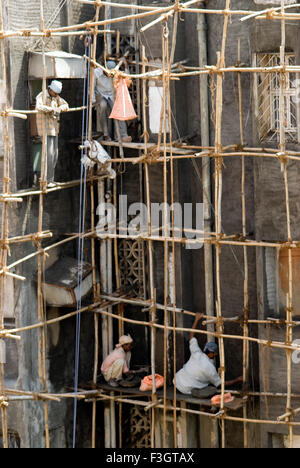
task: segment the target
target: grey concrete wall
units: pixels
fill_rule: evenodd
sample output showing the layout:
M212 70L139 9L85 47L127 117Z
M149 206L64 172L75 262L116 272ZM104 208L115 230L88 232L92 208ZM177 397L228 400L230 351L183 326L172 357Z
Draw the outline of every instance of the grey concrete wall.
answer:
M70 390L74 385L75 320L71 320L61 324L59 343L55 346L51 345L50 335L47 350L47 378L49 391L60 392ZM22 339L17 348L10 345L8 350L7 377L6 386L32 391L40 391L38 375L38 331L31 331L21 335ZM51 242L63 238L66 233L78 231L78 192L75 188L44 198L43 228L52 230L54 236ZM20 447L43 447L45 443L43 416L43 404L35 402L11 403L8 412L9 433L18 434ZM27 52L31 50L36 41L11 39L6 46L9 59L7 66L10 86L11 104L15 109L27 109L29 105L29 91L27 79ZM65 181L78 179L80 172L80 155L76 144L69 142L74 138L81 138L81 112L77 115L71 114L63 117L59 145L60 156L56 174L56 180ZM33 259L18 268L18 272L27 278L26 283L16 282L14 287L15 301L15 320L8 322L9 326L23 326L37 323L37 286L36 282L37 260ZM11 133L14 144L12 153L11 172L13 190L30 187L32 176L29 131L29 122L14 119ZM49 426L52 447L72 446L73 401L63 401L62 404L49 404ZM5 9L6 29L14 29L39 27L40 10L40 1L25 2L15 1L7 2ZM10 236L36 232L38 223L38 197L29 201L26 198L22 204L10 209L10 217L9 232ZM93 341L93 319L84 316L82 323L81 357L79 374L83 381L91 381L93 353L89 344ZM60 12L51 27L68 25L68 13L74 23L80 23L90 19L93 14L91 7L87 8L74 1L72 10ZM65 81L63 95L72 107L82 106L82 81ZM46 50L62 50L82 54L84 49L82 40L46 40ZM8 259L8 264L35 251L36 246L30 243L12 248L12 254ZM78 419L90 428L90 408L79 404ZM46 26L57 5L57 0L45 3L45 18ZM77 257L76 243L67 245L60 253ZM92 438L78 435L78 444L83 446ZM23 223L27 214L27 223ZM61 315L68 311L60 311Z
M280 240L286 239L286 221L282 174L278 161L247 158L246 165L247 230L249 239ZM241 40L241 62L250 66L253 53L278 50L280 43L280 23L254 22L241 23L234 15L229 23L226 50L226 66L235 65L237 61L237 41ZM229 317L243 314L243 249L223 246L221 254L222 315ZM192 76L175 85L174 112L174 136L192 135L194 144L200 144L199 79ZM203 250L189 251L183 248L177 253L181 263L179 272L180 305L195 311L204 311L205 304ZM57 346L49 345L47 358L49 386L53 391L61 391L68 383L72 388L75 322L62 323L59 331L60 337ZM229 234L241 233L241 162L237 157L224 160L223 174L222 219L223 231ZM44 227L53 231L57 240L65 233L77 231L77 212L78 198L75 189L48 196L45 202ZM9 429L19 433L22 446L43 446L42 405L35 403L25 403L9 407ZM9 43L10 53L11 100L14 108L27 109L29 104L27 89L27 51L32 47L32 41L11 39ZM70 180L79 177L79 155L75 145L69 141L80 134L80 116L63 116L60 144L60 158L57 170L58 180ZM12 360L17 354L19 360L18 377L15 371L8 374L10 380L18 380L18 387L38 391L37 360L37 332L33 331L24 336L18 349L11 349ZM26 284L15 284L16 310L16 325L26 325L37 320L36 284L34 280L37 264L34 259L17 270L29 279ZM224 78L222 145L240 144L237 80L236 76L227 73ZM15 157L12 163L13 185L25 188L31 181L31 162L27 123L15 119L14 128ZM263 317L263 282L260 250L249 249L249 294L251 318ZM196 21L195 15L185 15L181 24L175 60L189 59L189 66L198 65L198 51ZM62 403L60 407L53 403L50 409L50 425L53 446L58 444L70 446L72 425L72 404ZM202 202L202 184L190 161L180 161L178 165L178 196L181 202ZM14 0L6 8L7 28L33 27L39 24L39 1L25 2ZM250 147L257 144L257 134L253 119L252 81L248 74L242 74L244 140ZM208 62L215 66L217 54L221 47L223 16L207 15ZM299 206L298 169L295 162L288 165L293 238L298 239L298 218ZM242 371L242 342L237 340L225 340L227 378L237 377ZM92 341L92 323L88 317L82 324L82 351L80 376L86 381L90 380L93 354L86 344ZM284 391L286 385L284 353L271 351L270 390ZM258 363L259 349L254 343L251 347L251 389L263 390L266 364L261 353ZM73 6L59 15L53 26L83 22L93 15L93 7L84 7L74 2ZM157 26L145 34L139 34L140 44L145 44L147 57L161 60L161 27ZM154 247L155 281L158 291L158 300L163 303L163 260L161 247ZM151 170L151 200L159 202L163 200L161 167L153 166ZM80 54L84 53L82 41L77 38L55 42L49 41L46 47L67 50ZM72 106L81 105L82 95L80 83L65 82L64 96ZM26 202L12 210L10 234L19 234L28 206ZM287 29L287 49L295 52L298 64L300 51L298 44L299 26L289 25ZM265 410L263 400L261 416L275 418L284 411L285 401L268 401L269 413ZM37 201L33 200L25 233L36 231L38 211ZM79 417L81 425L90 427L90 408L80 404ZM29 245L14 249L10 262L33 251L35 246ZM134 198L137 177L134 169L128 173L128 193ZM227 424L230 443L234 447L242 445L240 438L235 438L236 426ZM262 428L262 445L267 446L268 432L285 431L280 426ZM207 0L207 8L225 8L224 0ZM58 2L50 0L45 8L45 15L48 19ZM226 325L226 333L243 334L239 325ZM273 330L270 339L285 340L284 330ZM240 0L233 3L236 9L249 9L249 1ZM185 345L181 342L181 366L188 355L186 336ZM90 438L88 429L80 434L80 444L85 446ZM123 34L134 32L126 22L117 24ZM266 331L251 327L251 336L266 337ZM297 392L299 385L296 366L294 372L293 391ZM76 256L76 244L66 247L66 253ZM128 14L127 10L113 9L113 17ZM210 144L214 144L214 125L210 122ZM144 19L139 22L139 27L152 19ZM257 439L251 434L252 444L258 444ZM184 325L191 326L191 318L184 321ZM256 415L259 406L254 402ZM170 37L172 32L172 22L170 22ZM260 8L252 3L251 8ZM199 344L206 343L204 337ZM23 418L16 418L17 412ZM214 168L212 163L212 182Z

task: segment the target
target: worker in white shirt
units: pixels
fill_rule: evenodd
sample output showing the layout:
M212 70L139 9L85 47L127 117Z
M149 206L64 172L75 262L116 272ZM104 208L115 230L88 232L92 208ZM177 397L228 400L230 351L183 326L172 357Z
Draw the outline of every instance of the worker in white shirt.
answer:
M45 131L47 138L47 164L46 166L48 187L54 187L55 170L58 159L58 138L60 127L60 113L68 111L69 107L68 103L64 99L60 97L62 90L62 83L54 79L49 86L44 96L42 91L36 98L37 124L38 135L42 138Z
M203 351L201 350L195 337L195 332L190 332L190 348L191 356L188 362L184 365L182 369L177 372L176 377L176 387L181 393L195 396L197 397L208 398L216 394L221 386L221 379L214 364L214 359L219 355L217 343L211 342L207 343ZM197 312L192 328L194 330L196 329L199 322L203 317L203 314ZM225 382L225 386L230 386L243 381L243 377L240 377L231 381Z
M97 132L103 133L103 139L107 141L111 140L109 129L109 116L113 108L115 100L115 92L112 78L106 75L106 73L99 67L95 69L94 76L94 91L93 104L95 104L97 116ZM120 136L123 142L131 142L132 138L127 134L127 124L123 121L115 121L114 136L117 141L118 137L118 133L116 127L118 124L120 131ZM107 67L110 71L116 67L116 63L113 61L107 61ZM122 60L125 66L125 72L128 73L128 67L126 59L124 57Z

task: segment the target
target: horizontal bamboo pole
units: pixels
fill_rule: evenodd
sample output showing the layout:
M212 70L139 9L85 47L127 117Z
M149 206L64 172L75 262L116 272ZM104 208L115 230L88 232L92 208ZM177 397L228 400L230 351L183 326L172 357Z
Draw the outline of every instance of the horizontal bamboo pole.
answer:
M27 242L37 242L37 241L53 237L53 233L49 231L45 231L40 233L31 234L9 238L5 240L5 244L11 244ZM1 244L1 239L0 242Z
M3 271L5 272L1 273L1 276L8 276L21 281L26 281L26 277L21 276L7 271Z
M300 351L300 345L289 345L282 342L264 340L247 336L239 335L234 335L203 330L187 328L179 327L175 327L166 326L166 329L176 331L177 333L182 332L188 333L192 332L203 335L210 336L214 336L217 338L222 338L243 341L247 341L271 348L281 349L295 351ZM155 328L164 329L166 325L161 325L156 323L136 320L127 318L95 308L94 312L116 319L116 320L141 326L153 327Z
M5 393L9 395L14 395L31 396L36 399L43 400L47 400L52 401L59 402L62 400L57 396L51 395L51 394L36 392L20 390L10 389L5 389Z
M121 22L149 17L161 13L161 12L173 10L174 6L162 8L155 11L147 11L147 12L130 15L99 21L87 21L87 22L70 26L61 27L50 30L52 32L59 32L70 31L79 29L83 29L90 30L93 28L100 26L104 26L107 24L113 24Z
M262 10L254 12L249 12L248 15L240 20L242 22L244 22L250 19L252 19L263 14L272 13L289 9L297 7L300 7L300 5L299 3L296 3L288 5L283 5L279 7L273 8L269 8Z
M216 414L207 412L189 409L190 408L175 407L171 405L166 406L167 411L176 411L179 413L185 413L194 414L207 417L213 419L217 417L227 420L241 422L245 422L254 424L271 425L286 425L287 423L285 421L265 420L261 420L246 418L240 418L236 417L228 416L227 411L231 409L224 409L225 413L221 412ZM102 394L101 399L111 400L113 398L115 402L126 403L145 407L149 406L147 402L134 399L128 399L124 400L120 397L121 398L116 398L106 395ZM294 427L300 427L300 422L290 422L288 424ZM155 407L163 410L166 407L162 404L160 404ZM97 401L97 397L85 401L88 402Z
M126 9L137 10L150 11L154 11L158 10L161 11L162 7L155 7L138 5L134 4L130 4L118 3L106 1L80 0L75 0L79 3L94 6L108 6L115 7L119 9ZM245 14L247 13L246 11Z
M20 110L10 109L6 112L10 113L11 112L21 114L27 114L29 115L34 114L38 114L38 111L36 110ZM62 111L63 114L68 113L70 113L80 111L87 109L87 107L85 106L80 106L82 107L70 108L68 110Z
M204 238L192 239L168 236L149 236L144 233L134 236L132 235L116 234L105 232L101 235L98 231L97 235L98 239L102 240L113 239L119 239L140 240L147 241L151 240L155 242L174 242L179 244L188 245L192 245L204 243L210 244L221 245L237 246L256 247L270 247L275 248L282 249L287 247L292 249L299 248L300 241L284 242L270 242L250 240L241 241L225 240L221 237L220 239L210 238Z
M300 408L297 408L297 409L289 411L282 415L277 418L278 421L281 421L292 416L294 416L300 412Z
M280 243L248 240L244 241L237 241L209 238L201 239L203 238L193 239L175 237L155 236L147 236L145 233L137 236L133 236L118 234L111 234L106 232L99 236L96 231L91 232L89 231L81 236L84 238L95 236L100 240L113 239L147 240L151 240L157 242L165 242L165 241L178 243L186 245L204 243L225 245L234 246L259 247L271 247L280 249L285 248L289 248L293 249L299 247L300 241L294 241L290 243L284 242ZM35 252L7 266L7 271L25 262L30 260L40 254L40 252ZM65 243L75 240L79 237L79 234L74 234L73 236L58 242L43 249L43 252L46 253L50 250ZM3 274L3 269L0 270L0 274Z
M52 249L77 239L81 236L83 238L89 237L92 233L88 232L82 235L78 234L77 234L68 238L51 245L45 248L41 251L34 252L25 257L21 259L19 259L10 265L6 266L6 271L12 269L21 264L34 258L42 253L45 254ZM2 274L4 269L0 269L0 274Z
M21 337L17 336L18 335L10 334L10 333L6 331L6 333L1 336L0 339L4 339L6 338L13 339L19 341L21 340Z
M102 306L101 302L97 302L93 304L85 307L84 307L79 310L73 311L67 314L65 314L60 317L59 317L30 325L22 327L6 330L5 329L1 330L0 331L0 339L3 335L5 337L9 331L10 335L11 334L21 333L27 331L40 328L45 326L49 326L62 321L66 320L84 312L88 311L92 311L96 308ZM108 304L107 307L109 306Z
M15 38L20 39L22 38L27 39L31 37L34 38L38 37L42 38L57 37L78 36L85 35L85 36L95 34L94 31L88 30L75 31L65 32L52 32L52 30L41 31L29 29L26 29L18 31L4 31L1 35L2 39L13 39ZM109 29L107 30L98 30L96 34L114 34L117 32Z
M22 203L23 201L23 199L19 197L18 198L16 197L14 198L12 197L8 199L9 198L5 198L1 196L0 197L0 203L6 203L10 202L12 203L14 202L18 203Z
M154 306L151 301L143 301L139 299L129 299L128 297L118 296L112 296L105 294L101 294L100 298L110 301L111 303L115 303L119 304L121 300L121 303L144 307L146 311L146 309ZM285 320L269 318L264 320L249 319L245 321L241 315L240 317L222 317L222 319L225 323L228 322L244 322L249 324L268 325L280 325L284 326L287 325L287 321ZM167 307L166 310L172 312L189 315L195 317L196 312L191 311L171 306L173 307ZM216 322L218 320L215 316L211 316L203 314L203 318ZM165 306L156 302L155 308L159 310L165 310ZM288 323L293 326L300 326L300 321L292 321Z
M21 191L14 194L8 194L2 193L2 197L5 201L9 201L17 196L21 198L43 194L51 193L74 187L79 186L81 182L79 179L73 181L57 183L56 187L50 188L46 188L42 191L43 190L31 190ZM96 176L87 177L86 182L91 183L99 181L99 180L107 178L109 176L98 176L94 175Z
M114 306L121 303L144 307L148 309L154 305L148 301L142 301L135 299L130 299L123 297L115 297L103 294L100 297L106 301L106 303L98 302L85 307L78 311L74 311L57 318L18 328L6 330L5 329L0 331L0 338L10 336L11 338L20 339L20 337L13 334L40 328L44 326L49 326L67 319L71 318L80 313L94 311L94 309L100 307L104 310L114 305ZM276 322L267 320L263 321L252 320L248 320L247 323L258 324L276 324ZM181 313L192 316L196 316L196 313L179 308L175 308L175 313ZM157 310L165 310L165 306L156 302L155 306ZM234 321L234 318L229 318L223 317L222 320L225 323ZM150 325L152 323L137 321L133 323ZM172 307L167 307L167 311L173 312L174 308ZM204 315L203 318L213 319L213 316ZM300 324L299 322L291 322L290 324L294 326ZM286 322L281 324L286 324ZM236 319L237 323L238 319Z
M294 73L300 72L300 66L289 66L291 65L283 66L279 66L273 67L235 67L237 66L226 67L206 66L197 70L185 72L173 72L168 75L172 78L198 76L198 75L207 74L207 75L212 74L235 73L260 73L262 74L283 73L287 72Z

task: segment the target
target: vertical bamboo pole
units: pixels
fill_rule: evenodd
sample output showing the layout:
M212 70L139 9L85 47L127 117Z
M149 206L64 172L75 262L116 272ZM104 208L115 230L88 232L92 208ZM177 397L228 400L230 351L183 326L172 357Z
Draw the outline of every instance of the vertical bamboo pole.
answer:
M94 362L93 383L96 387L97 379L99 360L98 358L99 354L99 317L96 312L94 315L94 334L95 338L94 353ZM92 141L92 100L93 96L95 79L94 74L95 69L92 66L90 76L89 105L89 110L88 108L89 115L88 140ZM96 301L98 294L96 280L96 262L95 241L94 237L91 237L91 252L92 258L93 280L93 291L94 301ZM96 435L97 403L95 399L92 404L92 448L96 448ZM95 198L94 183L91 183L90 189L91 203L91 231L95 231ZM96 26L94 30L92 47L91 52L91 56L92 60L96 60L97 44L97 38L98 26ZM96 7L95 22L99 21L99 18L101 6L97 5Z
M284 70L280 75L280 121L279 125L280 129L280 137L279 146L280 152L283 157L282 169L283 173L285 192L288 242L292 242L290 210L289 193L289 189L287 169L288 161L286 157L286 140L285 95L284 90L285 90L288 77L287 73ZM286 320L286 344L292 344L293 336L293 332L291 323L292 319L293 290L292 251L289 247L288 254L288 284L289 284L287 297ZM291 370L292 366L292 353L290 350L286 350L287 368L287 397L286 408L287 412L291 412L292 374ZM286 30L285 25L284 9L285 1L281 0L281 12L282 16L281 23L281 36L280 59L280 66L285 67ZM289 425L289 444L290 448L293 448L293 429L292 425ZM286 418L287 425L292 420L292 415Z
M42 115L43 126L42 149L41 175L40 186L41 193L39 199L38 232L41 233L43 229L43 213L44 191L47 185L46 166L47 168L47 122L45 114ZM39 351L39 378L42 391L47 392L46 359L46 326L39 329ZM37 292L38 300L38 318L40 322L45 322L45 313L42 292L43 251L41 241L37 241L37 247L39 252L38 259L38 288ZM47 71L45 55L45 41L42 37L43 81L43 104L46 104L46 89ZM45 428L46 448L50 448L50 439L48 419L48 406L46 401L43 402L44 408ZM44 9L43 0L40 0L40 13L41 29L43 32L45 28L44 15Z
M9 172L10 146L8 128L8 118L6 114L3 118L3 129L4 151L3 178L3 192L8 194L10 185ZM1 233L1 249L0 266L2 270L7 266L8 245L7 241L8 237L8 203L3 203L2 206ZM7 76L6 69L5 46L5 42L4 38L1 38L1 58L2 76L5 92L5 111L7 108ZM8 434L7 421L6 406L3 401L1 405L2 435L3 439L3 447L8 449ZM0 330L4 328L4 299L5 283L6 279L5 275L1 275L0 280ZM0 364L0 396L5 398L5 366L2 361ZM3 11L3 2L0 0L0 30L4 30ZM5 340L1 343L1 347L5 348Z
M172 294L170 294L170 298L173 310L172 316L173 334L173 365L174 383L173 406L174 407L173 414L173 428L174 448L177 448L178 444L177 436L177 414L176 410L177 404L176 375L176 359L177 355L176 350L176 278L175 251L175 242L171 242L170 262L172 266L169 281L170 285L169 289L172 290ZM172 116L170 80L171 66L174 61L176 49L178 22L178 14L176 11L174 18L172 44L171 54L169 58L169 46L166 51L167 59L167 110L169 125L170 164L169 162L170 167L171 201L171 206L174 207L174 171L173 150L172 139L173 141L172 120ZM174 238L175 234L175 214L173 209L171 212L171 226L172 232L171 237ZM177 5L180 0L176 0Z
M147 160L148 149L147 144L149 139L147 115L147 81L143 79L142 88L142 96L143 117L144 153L146 157L144 164L146 193L147 214L148 224L148 256L149 268L148 266L149 274L149 292L151 303L150 315L151 323L154 324L156 320L156 291L154 287L154 276L153 253L153 243L151 239L152 234L151 213L150 177L149 172L149 164ZM156 343L156 330L154 326L151 326L151 368L153 385L152 388L152 400L153 404L157 401L157 397L155 379L155 372L156 364L155 366ZM151 410L151 448L155 448L155 439L156 417L155 407L153 406ZM146 64L147 62L145 50L145 46L142 46L142 70L144 74L146 71Z
M166 239L168 236L168 213L167 209L168 197L167 159L167 111L166 106L168 81L167 80L167 60L169 43L168 39L169 33L167 21L162 23L162 42L163 92L163 103L162 107L163 111L163 148L164 158L163 169L164 215L163 230L165 238L164 243L164 360L164 394L163 398L164 402L163 407L163 449L166 445L167 419L167 393L168 361L168 350L169 352L168 343L168 312L167 308L168 304L168 273L169 251L168 242ZM169 122L169 128L171 123Z
M222 166L223 162L220 156L222 145L222 121L223 99L223 77L220 71L217 75L216 104L216 117L215 140L215 224L215 228L218 239L222 233L221 220L222 196ZM224 328L222 317L221 294L220 261L221 248L219 242L216 245L216 281L217 299L216 303L217 317L217 329L218 333L223 334ZM225 376L225 361L224 338L219 336L220 362L220 368L222 385L221 386L221 411L224 410ZM217 52L217 67L220 68L225 66L225 55L228 21L228 15L225 15L223 29L221 52ZM222 448L225 448L225 422L223 418L221 421L222 443ZM230 0L226 0L226 10L229 10L230 6Z
M211 170L211 164L210 157L202 157L202 185L204 209L204 230L206 234L211 232L212 217ZM213 251L213 246L205 242L204 247L204 259L205 281L205 298L206 314L212 316L215 312L214 296ZM201 146L206 147L210 146L210 141L209 132L210 134L209 124L210 118L209 113L208 90L208 78L206 74L202 74L199 79L200 81L200 108L201 130ZM204 68L207 64L207 48L206 23L204 14L198 14L198 20L197 24L198 36L199 64L200 68ZM214 326L208 323L207 330L214 332ZM215 341L214 335L208 337L208 341ZM206 5L200 4L201 9Z
M249 305L248 282L249 280L247 246L243 246L244 262L244 314L243 333L245 338L249 336L248 318L249 320ZM242 229L243 235L245 238L247 234L246 225L246 205L245 182L245 157L242 155L242 167L241 190L242 212ZM238 73L238 85L239 107L240 135L240 142L242 146L244 145L243 124L243 113L242 92L241 73ZM245 387L248 382L249 360L249 343L246 339L243 342L243 383ZM244 424L244 448L248 448L248 427L246 421ZM241 62L241 41L239 37L238 42L238 66ZM243 415L244 419L247 419L247 406L244 404L243 411Z
M100 244L100 278L101 288L104 292L108 292L107 263L108 252L107 251L107 240L99 240ZM105 316L101 316L102 340L102 358L104 359L109 353L109 318ZM105 438L105 448L111 448L111 425L110 404L106 402L104 404L104 416ZM98 205L106 203L105 194L105 181L101 179L98 183ZM109 35L104 32L104 61L105 67L107 62L108 41ZM109 15L110 11L109 7L105 6L104 15L106 20Z

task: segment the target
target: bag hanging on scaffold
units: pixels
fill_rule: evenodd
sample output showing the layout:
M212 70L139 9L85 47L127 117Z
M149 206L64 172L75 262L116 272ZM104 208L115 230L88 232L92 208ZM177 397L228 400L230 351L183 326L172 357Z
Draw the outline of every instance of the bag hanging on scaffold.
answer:
M137 118L128 89L126 81L124 78L121 78L118 84L116 93L116 97L112 112L109 118L118 120L123 121L132 120Z

